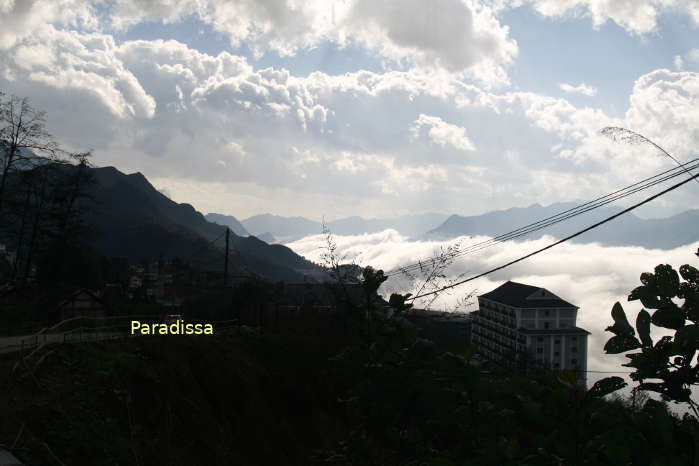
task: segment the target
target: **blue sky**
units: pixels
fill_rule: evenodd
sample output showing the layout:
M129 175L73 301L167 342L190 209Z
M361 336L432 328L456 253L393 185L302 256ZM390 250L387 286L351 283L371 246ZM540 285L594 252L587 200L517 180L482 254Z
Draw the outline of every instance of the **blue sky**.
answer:
M36 107L47 111L50 131L69 149L92 149L96 165L113 165L125 172L139 171L179 202L189 202L203 212L219 212L243 218L259 213L334 218L351 215L370 217L436 211L469 215L497 208L593 198L668 168L671 162L647 148L620 146L598 135L603 126L624 126L646 135L684 161L699 153L699 39L699 6L689 1L528 0L513 3L494 0L437 0L428 4L415 0L258 1L82 0L3 0L0 9L0 90L30 98ZM697 186L688 186L642 212L647 216L658 216L699 207Z

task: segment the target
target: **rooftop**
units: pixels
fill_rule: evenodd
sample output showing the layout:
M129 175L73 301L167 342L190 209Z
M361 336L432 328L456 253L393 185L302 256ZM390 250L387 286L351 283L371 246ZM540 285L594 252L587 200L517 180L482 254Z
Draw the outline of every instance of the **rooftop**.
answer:
M576 308L578 307L564 300L543 288L510 281L507 282L495 289L489 292L479 296L479 298L483 298L503 304L519 308Z

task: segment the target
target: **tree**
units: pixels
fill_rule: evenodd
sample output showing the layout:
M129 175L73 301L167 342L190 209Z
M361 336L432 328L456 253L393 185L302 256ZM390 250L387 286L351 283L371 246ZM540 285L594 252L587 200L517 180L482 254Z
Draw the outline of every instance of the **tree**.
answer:
M605 329L616 335L609 339L604 348L606 354L618 354L640 349L640 352L625 354L631 360L623 366L636 369L630 375L632 380L639 382L637 389L659 393L663 400L678 403L687 403L699 419L699 404L691 398L691 387L699 385L699 359L694 359L699 347L699 270L688 264L682 265L677 273L670 265L661 265L655 267L654 273L642 273L640 279L642 285L634 289L628 297L629 301L640 300L645 308L656 310L651 314L644 308L637 315L635 329L630 325L620 303L615 303L612 310L613 325ZM674 336L664 336L654 343L650 334L651 325L675 331ZM685 300L681 305L673 300ZM661 382L645 382L650 379ZM616 390L626 383L617 385Z
M45 112L34 109L30 104L28 99L15 96L4 99L4 94L0 94L0 155L2 164L0 168L0 215L2 212L8 175L17 170L30 168L45 160L58 161L59 148L45 128Z

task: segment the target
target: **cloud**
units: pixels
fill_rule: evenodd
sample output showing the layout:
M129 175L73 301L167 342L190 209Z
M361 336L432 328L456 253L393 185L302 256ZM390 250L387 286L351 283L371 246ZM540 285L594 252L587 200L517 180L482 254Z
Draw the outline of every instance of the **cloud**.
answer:
M684 60L681 55L677 55L673 57L673 64L676 70L678 71L682 71L684 67Z
M580 16L591 17L594 28L599 28L610 20L630 33L639 35L657 32L658 26L658 17L663 13L673 11L686 14L691 18L695 25L699 25L699 5L695 2L687 0L649 0L641 3L635 0L527 0L542 15L555 18L569 16Z
M688 60L695 63L699 63L699 48L694 48L688 52L686 56Z
M474 145L468 137L465 128L450 124L438 117L420 114L411 130L415 138L419 137L422 129L426 128L428 136L433 143L442 146L451 146L461 151L468 152L475 150Z
M574 93L581 94L587 96L595 96L597 93L597 89L584 83L579 84L578 86L574 86L566 83L560 83L559 86L560 89L567 93Z
M109 34L61 30L47 25L0 54L0 88L21 95L31 95L34 106L48 111L49 129L68 149L94 148L96 162L135 171L173 183L172 195L198 205L211 205L211 197L201 193L220 182L235 187L218 202L234 215L253 215L260 204L277 213L387 216L398 210L475 214L483 210L595 197L667 168L668 160L655 156L650 148L618 145L598 135L603 126L624 126L646 135L683 160L691 156L699 146L697 128L698 73L659 70L642 76L635 84L624 118L612 118L599 109L574 105L566 99L519 91L500 92L465 83L453 76L417 69L378 72L360 71L337 76L318 72L301 77L276 68L255 69L245 58L225 52L212 57L176 41L127 41L117 44ZM676 210L698 206L690 190L668 201ZM255 202L233 203L239 188L261 197ZM289 197L303 198L305 202L290 202Z
M668 251L643 249L638 247L605 247L594 244L577 244L565 243L510 267L460 286L443 295L432 305L435 310L451 309L472 290L478 295L488 292L508 280L543 287L579 307L577 325L591 332L588 342L588 370L607 371L629 371L620 365L628 360L622 356L604 354L603 346L612 335L604 329L612 323L610 312L614 302L620 301L632 323L641 307L639 301L627 302L628 292L640 285L638 277L643 272L652 271L657 264L671 264L676 269L685 262L697 266L697 260L693 253L698 249L699 242ZM441 249L461 241L462 247L489 239L484 237L462 238L450 242L428 241L411 241L391 229L380 233L352 236L335 236L338 256L345 255L362 265L370 265L387 271L431 257ZM450 280L462 273L469 277L506 263L553 241L552 237L544 237L538 240L502 243L478 252L463 256L454 263L446 274ZM311 260L320 262L325 240L324 235L313 235L286 245ZM415 286L398 277L389 279L380 290L385 294L393 292L415 292ZM611 374L588 374L588 386L600 378ZM654 328L652 335L655 340L668 333ZM474 306L466 306L465 311L475 310Z
M438 0L428 3L412 0L408 3L391 0L366 1L318 0L299 2L288 0L238 0L226 2L211 0L127 0L106 3L94 0L5 0L0 11L3 27L0 33L0 48L10 47L48 24L67 25L81 30L102 31L124 31L138 24L149 22L175 23L194 18L208 25L215 31L225 36L234 48L246 44L258 58L271 50L285 57L330 42L342 47L356 43L396 63L467 75L490 85L507 84L506 68L517 55L517 45L508 35L508 28L501 24L489 6L477 0Z

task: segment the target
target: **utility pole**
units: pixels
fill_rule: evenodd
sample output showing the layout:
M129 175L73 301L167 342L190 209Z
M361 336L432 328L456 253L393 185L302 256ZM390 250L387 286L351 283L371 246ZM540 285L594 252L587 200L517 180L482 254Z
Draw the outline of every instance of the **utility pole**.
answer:
M228 227L226 227L225 246L225 251L224 274L224 287L227 287L228 283L228 267L229 247L229 243L230 231Z

